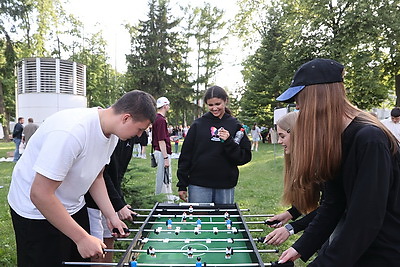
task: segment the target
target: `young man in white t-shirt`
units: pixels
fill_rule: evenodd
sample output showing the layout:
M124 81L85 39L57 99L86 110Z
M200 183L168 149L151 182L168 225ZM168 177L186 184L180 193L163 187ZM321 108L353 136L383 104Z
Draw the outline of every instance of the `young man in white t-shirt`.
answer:
M132 91L122 96L111 108L103 109L96 108L63 110L49 117L45 121L30 140L30 144L14 168L8 198L16 237L18 266L61 266L63 261L83 261L83 258L96 257L102 257L105 244L88 233L89 227L87 212L84 200L84 194L89 191L107 220L109 229L118 228L119 236L126 237L130 233L125 233L126 225L119 219L114 210L107 193L103 177L104 166L108 163L119 138L125 140L143 132L155 118L156 112L154 98L147 93L140 91Z

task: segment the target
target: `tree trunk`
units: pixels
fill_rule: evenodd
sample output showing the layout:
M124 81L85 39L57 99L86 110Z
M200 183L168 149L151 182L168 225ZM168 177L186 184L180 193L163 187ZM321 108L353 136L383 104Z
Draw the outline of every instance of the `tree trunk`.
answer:
M3 84L4 83L0 82L0 122L2 125L4 136L4 140L6 141L10 141L9 134L8 122L5 110L4 101Z
M400 107L400 74L396 74L395 77L395 84L396 100L396 107Z

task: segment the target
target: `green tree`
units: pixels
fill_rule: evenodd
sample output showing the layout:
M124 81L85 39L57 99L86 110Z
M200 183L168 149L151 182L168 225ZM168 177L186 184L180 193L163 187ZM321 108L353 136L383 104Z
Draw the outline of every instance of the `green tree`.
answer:
M17 57L16 50L17 48L14 40L12 39L11 34L15 33L19 23L25 18L27 13L32 11L32 5L25 5L23 1L13 0L5 0L0 2L0 122L2 125L6 141L10 139L8 137L10 132L8 127L11 117L15 116L15 73L14 75L15 64Z
M279 104L275 99L287 84L288 78L290 74L286 71L288 67L285 63L284 44L286 37L282 22L282 15L278 7L271 7L268 11L269 28L266 30L265 37L262 41L261 45L254 54L249 57L244 64L244 69L243 74L246 87L240 102L241 106L241 111L238 116L240 120L251 126L254 122L265 125L272 125L273 121L273 111Z
M200 104L200 99L204 92L210 85L211 78L214 77L216 72L221 65L221 61L220 56L222 52L222 48L226 39L226 34L221 35L226 23L223 19L224 11L216 7L212 7L209 3L205 3L204 7L198 7L194 9L194 14L193 35L196 41L196 68L195 91L196 95L195 98L197 106L199 107L196 112L197 117L201 115Z
M349 97L354 104L363 109L369 109L380 105L388 96L389 87L382 75L384 66L385 52L389 47L381 47L382 30L387 31L390 26L387 21L382 19L386 13L397 13L398 6L391 1L382 0L376 1L369 0L361 1L332 1L328 0L316 2L309 0L298 2L284 1L285 16L287 20L286 24L293 24L296 31L291 34L288 56L289 61L294 62L296 58L301 59L301 63L315 57L325 57L335 59L345 64L348 75L346 78L346 85Z
M77 51L70 59L86 65L86 94L89 107L99 106L103 107L107 107L114 103L125 91L123 88L124 81L122 76L115 71L109 63L107 63L108 57L106 53L106 42L102 36L102 31L89 36L89 38L85 38L85 47L77 47L81 49L78 53Z
M148 20L140 22L137 27L131 26L134 29L129 29L131 33L138 33L131 40L131 54L127 56L128 68L127 73L131 83L131 87L143 90L148 92L156 98L166 94L172 87L173 73L176 57L176 52L175 41L177 33L173 30L180 20L173 20L169 14L168 1L164 0L149 0L149 7Z
M270 51L280 54L279 59L280 64L276 70L275 78L281 81L274 88L275 92L268 92L268 97L273 97L274 94L283 92L288 86L296 68L306 61L316 57L331 58L341 62L346 66L346 86L350 100L360 108L367 109L379 106L388 98L388 94L394 89L394 78L398 73L398 58L399 22L395 19L399 13L399 1L373 0L357 1L332 1L328 0L318 1L307 0L303 1L295 1L281 0L271 4L282 15L278 22L275 17L266 15L265 22L260 22L258 31L262 39L261 46L248 60L259 69L265 70L272 61L266 60L262 61L254 60L265 56L268 60ZM265 100L257 97L257 92L254 88L263 87L263 81L255 74L246 76L246 90L245 95L254 95L255 106L259 103L262 108L265 104ZM279 40L280 48L276 49L275 45L269 42L274 39L275 31L269 31L274 24L280 31ZM256 10L257 6L255 1L247 1L252 3L251 8L240 13L246 18ZM246 101L242 101L244 105L249 105ZM268 78L273 81L274 76ZM243 110L250 107L244 106Z
M191 98L193 94L192 83L188 80L191 75L190 70L190 65L188 61L189 47L189 42L187 31L191 26L191 22L190 15L187 21L187 25L180 25L182 18L178 19L174 19L170 14L169 1L161 0L150 0L149 7L148 20L142 21L136 26L126 25L131 37L131 54L127 55L128 69L126 74L129 87L146 91L153 95L156 98L163 96L167 96L171 102L171 111L169 117L169 122L175 125L181 124L185 124L192 108Z

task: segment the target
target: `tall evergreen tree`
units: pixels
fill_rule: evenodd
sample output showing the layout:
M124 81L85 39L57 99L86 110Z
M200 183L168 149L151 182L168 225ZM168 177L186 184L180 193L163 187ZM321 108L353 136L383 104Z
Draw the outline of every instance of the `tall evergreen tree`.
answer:
M196 70L195 91L196 95L195 98L197 106L199 107L196 113L197 117L201 115L200 106L200 99L204 92L210 85L210 81L215 75L218 69L221 65L221 61L220 56L222 52L222 48L226 39L226 35L221 35L226 23L223 19L224 11L216 7L212 7L209 3L205 3L204 7L198 7L194 9L195 18L194 19L193 32L196 42Z
M127 74L130 78L131 88L140 89L148 92L156 98L165 94L172 88L173 82L174 67L176 62L176 33L173 28L179 23L179 20L173 20L169 13L168 0L150 0L149 5L148 20L140 22L138 26L133 28L137 31L137 35L131 38L131 54L126 56L128 64ZM130 32L135 32L132 28Z

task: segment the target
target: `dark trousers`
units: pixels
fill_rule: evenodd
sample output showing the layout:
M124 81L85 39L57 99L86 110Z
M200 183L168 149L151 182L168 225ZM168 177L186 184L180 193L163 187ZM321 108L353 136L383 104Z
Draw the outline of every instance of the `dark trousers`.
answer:
M62 266L63 261L88 261L91 259L84 259L80 256L75 243L52 225L46 220L39 220L29 219L19 216L14 210L10 208L13 225L15 233L17 248L17 259L19 267L53 267ZM86 206L72 216L73 219L89 233L90 233L88 216Z

